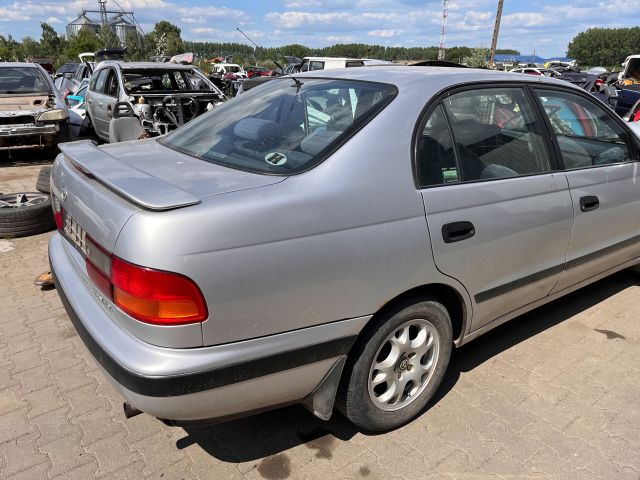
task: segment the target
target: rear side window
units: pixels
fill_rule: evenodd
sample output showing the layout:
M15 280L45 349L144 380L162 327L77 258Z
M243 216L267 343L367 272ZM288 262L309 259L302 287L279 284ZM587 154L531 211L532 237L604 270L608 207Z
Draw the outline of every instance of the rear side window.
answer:
M323 70L324 68L324 62L320 61L311 61L310 64L309 69L310 71L319 70Z
M426 122L419 145L417 162L419 179L423 186L462 181L474 181L513 177L547 172L551 170L550 159L536 118L523 90L518 88L468 90L453 94L442 100L441 106L434 111ZM447 120L451 130L452 140L447 129ZM454 155L455 165L451 162Z
M165 145L206 161L253 172L286 175L302 172L322 161L333 148L349 138L353 133L381 111L395 96L397 91L394 86L379 83L332 79L306 79L302 82L285 76L273 80L212 110L189 123L189 128L180 128L160 141Z
M114 97L118 97L119 93L119 88L117 74L114 69L109 69L109 76L107 77L105 93L110 96Z
M624 162L631 160L629 148L626 142L626 133L607 113L603 108L580 96L565 92L536 89L538 95L557 139L565 168L569 169L584 168Z

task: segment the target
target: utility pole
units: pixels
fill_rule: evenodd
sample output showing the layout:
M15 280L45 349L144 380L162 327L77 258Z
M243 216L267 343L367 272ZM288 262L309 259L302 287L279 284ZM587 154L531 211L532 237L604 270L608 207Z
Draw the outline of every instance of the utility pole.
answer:
M495 22L493 35L490 53L489 65L490 69L495 67L495 54L496 50L501 18L503 6L503 0L498 0L498 5Z
M446 34L446 30L448 11L448 0L443 0L443 10L441 23L441 27L440 42L438 54L438 60L445 61L445 50Z

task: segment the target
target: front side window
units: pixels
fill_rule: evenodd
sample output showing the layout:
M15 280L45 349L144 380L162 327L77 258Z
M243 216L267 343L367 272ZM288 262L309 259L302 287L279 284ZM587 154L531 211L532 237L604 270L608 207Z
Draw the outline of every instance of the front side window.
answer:
M109 73L109 69L101 69L97 74L97 78L96 78L94 91L98 92L99 93L105 93L106 89L107 79Z
M161 142L165 145L203 160L239 169L262 173L287 175L304 171L320 162L333 147L350 137L352 133L380 112L396 96L396 87L385 84L347 80L311 79L294 80L283 76L214 109L168 135Z
M442 100L442 110L433 111L436 116L430 125L428 120L422 135L436 140L435 149L425 146L421 152L418 163L427 164L432 171L442 171L442 183L453 181L472 181L521 176L551 171L549 155L545 146L537 120L523 90L519 88L486 88L455 93ZM440 118L445 113L453 136L456 170L452 170L450 158L452 152L447 148L444 117ZM427 176L437 181L440 177L438 172ZM440 167L431 166L432 162L445 165Z
M626 133L607 113L603 108L580 96L571 93L549 90L535 89L557 139L565 168L570 169L590 167L630 161L631 157L626 140Z

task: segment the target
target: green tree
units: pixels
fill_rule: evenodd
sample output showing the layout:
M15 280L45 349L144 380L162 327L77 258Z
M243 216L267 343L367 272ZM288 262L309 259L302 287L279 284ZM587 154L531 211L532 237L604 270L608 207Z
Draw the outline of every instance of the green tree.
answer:
M39 43L32 38L28 36L23 38L21 47L22 53L20 56L27 60L31 58L38 57L40 54L40 47Z
M153 31L148 34L148 43L153 46L154 52L157 55L171 55L171 56L185 52L185 47L181 35L181 29L167 21L160 21L155 24Z
M127 49L127 56L130 60L134 61L147 60L150 55L147 39L137 31L128 31L125 40L125 46Z
M40 43L42 52L45 56L55 58L60 55L63 45L63 40L51 26L43 22L41 25L42 31Z
M111 48L120 47L120 41L118 37L113 28L107 25L103 25L99 32L98 38L102 48Z
M96 52L100 47L100 42L95 32L88 28L81 28L69 41L65 53L66 58L77 61L79 54L85 52Z
M483 48L474 48L469 50L471 50L471 54L463 59L463 63L470 67L483 67L487 65L487 60L488 50Z
M580 65L587 66L601 66L613 68L619 68L621 64L627 56L637 53L640 46L640 27L634 27L630 28L619 28L615 29L597 28L593 28L580 33L569 43L568 50L568 56L576 59Z

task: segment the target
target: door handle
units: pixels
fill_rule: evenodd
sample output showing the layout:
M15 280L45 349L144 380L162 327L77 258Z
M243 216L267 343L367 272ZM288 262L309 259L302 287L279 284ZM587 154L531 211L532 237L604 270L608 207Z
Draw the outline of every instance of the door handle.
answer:
M597 196L584 196L580 198L580 210L583 212L591 211L597 209L599 206L599 200Z
M465 221L460 221L442 225L442 236L445 243L452 243L470 238L475 235L475 227L471 222Z

